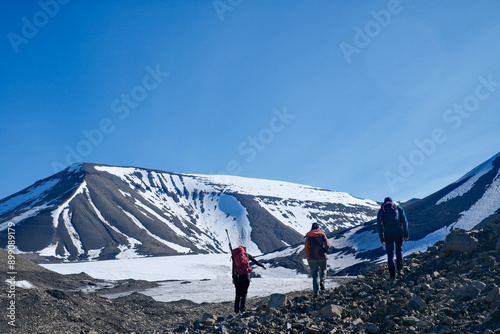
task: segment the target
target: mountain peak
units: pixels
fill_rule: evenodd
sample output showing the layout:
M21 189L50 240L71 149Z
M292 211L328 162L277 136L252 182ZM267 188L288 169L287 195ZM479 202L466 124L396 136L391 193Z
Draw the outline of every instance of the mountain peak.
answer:
M373 218L378 206L372 201L355 198L347 194L292 183L227 176L181 174L141 168L79 163L70 166L61 172L39 181L22 191L0 202L0 244L5 247L7 238L6 231L7 222L14 222L20 240L17 244L19 251L36 253L53 259L78 260L105 259L197 253L217 253L229 251L225 229L230 231L231 240L235 243L245 244L251 253L258 254L301 242L303 234L309 230L311 222L319 222L325 231L331 232L360 224ZM226 203L229 198L234 208L238 207L241 213L236 216L220 205L221 197Z

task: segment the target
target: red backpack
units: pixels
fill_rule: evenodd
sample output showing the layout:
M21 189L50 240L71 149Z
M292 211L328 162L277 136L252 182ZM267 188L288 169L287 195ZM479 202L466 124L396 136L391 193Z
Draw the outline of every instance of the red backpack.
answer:
M234 263L234 267L237 274L242 275L244 275L252 271L247 256L246 256L244 248L240 246L240 247L236 248L232 250L232 255Z

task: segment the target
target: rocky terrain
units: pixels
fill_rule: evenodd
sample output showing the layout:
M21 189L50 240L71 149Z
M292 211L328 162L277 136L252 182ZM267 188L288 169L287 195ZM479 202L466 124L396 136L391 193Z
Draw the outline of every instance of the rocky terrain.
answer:
M9 326L4 315L1 320L1 328L7 333L226 333L477 333L485 334L500 333L500 220L487 222L473 231L453 230L444 241L438 243L424 252L406 258L404 273L394 281L389 281L385 264L334 289L327 290L317 298L312 298L311 290L250 300L247 312L239 315L232 314L232 303L196 304L185 300L171 303L162 303L138 293L115 299L107 299L95 293L76 291L77 286L100 284L81 274L64 280L58 289L42 287L29 289L16 288L16 327ZM8 287L0 291L2 310L6 310ZM122 282L117 289L140 288L133 282ZM53 281L60 279L54 276Z
M181 326L176 332L197 333L399 333L480 333L485 334L500 333L500 278L499 274L500 248L500 221L487 223L479 229L468 232L453 229L444 242L440 242L423 253L415 254L406 260L406 267L403 274L394 281L388 280L386 265L382 265L355 280L325 293L314 299L307 294L290 299L284 295L272 295L268 304L247 311L244 315L221 317L207 314L189 327Z

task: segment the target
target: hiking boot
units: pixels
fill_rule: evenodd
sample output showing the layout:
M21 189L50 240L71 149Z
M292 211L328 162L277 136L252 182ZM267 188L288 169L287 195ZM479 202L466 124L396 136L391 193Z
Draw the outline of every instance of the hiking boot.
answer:
M325 291L325 287L323 282L321 282L320 285L320 289L321 291Z
M398 276L402 276L403 275L403 271L402 268L398 267L396 270Z

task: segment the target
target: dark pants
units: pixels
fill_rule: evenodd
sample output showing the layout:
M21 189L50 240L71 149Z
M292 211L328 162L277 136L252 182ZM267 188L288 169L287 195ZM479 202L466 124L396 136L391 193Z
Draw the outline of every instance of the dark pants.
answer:
M311 275L313 279L313 291L315 297L316 295L317 297L320 286L324 286L327 270L327 260L325 259L309 259L308 262L310 269Z
M245 307L247 294L250 282L250 273L249 273L245 275L239 275L239 277L235 277L234 279L234 283L236 290L236 294L234 308L235 313L237 313L245 311Z
M389 272L391 277L395 277L396 271L396 267L401 270L403 266L403 254L402 250L403 240L403 234L402 230L384 230L384 237L386 245L386 249L388 261L388 266ZM396 264L394 261L394 251L396 256Z

